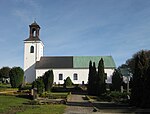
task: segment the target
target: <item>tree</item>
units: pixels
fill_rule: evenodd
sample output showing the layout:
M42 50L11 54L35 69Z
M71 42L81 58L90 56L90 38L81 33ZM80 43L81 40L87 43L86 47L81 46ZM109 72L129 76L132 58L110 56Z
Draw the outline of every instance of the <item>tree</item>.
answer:
M44 90L44 88L43 77L40 77L36 79L35 87L37 88L37 92L38 94L42 94Z
M144 83L147 83L148 70L149 64L148 66L149 59L145 52L146 51L142 51L139 53L135 55L133 59L134 63L132 70L133 70L133 79L132 83L131 96L131 101L132 105L138 106L138 107L142 106L142 105L144 98L145 94L147 94L147 92L145 92L150 90L147 90L147 86L149 86Z
M92 73L92 85L91 89L92 93L91 95L97 95L97 74L95 62L93 62Z
M46 72L45 73L43 77L43 79L45 90L46 91L50 91L52 87L53 83L53 79L54 81L53 77L54 79L53 72L54 71L50 70Z
M150 60L150 50L143 50L139 51L132 56L132 58L131 58L126 61L126 65L131 69L132 74L134 74L135 68L136 62L135 64L136 58L135 60L136 57L142 55L140 54L144 53L144 55L148 60L149 62Z
M88 84L87 91L88 89L88 94L92 94L92 90L91 92L92 88L92 61L90 61L89 64L89 73L88 80Z
M22 68L18 67L13 67L10 71L9 73L11 86L14 88L16 88L17 86L17 88L23 84L23 82L24 72Z
M65 81L64 80L64 85L67 86L72 86L73 84L73 83L70 78L71 77L67 77Z
M106 85L105 81L106 77L104 70L104 62L102 58L99 62L98 67L97 80L96 79L97 83L97 87L96 85L97 89L97 95L99 96L106 92Z
M144 93L143 91L144 95L143 93L142 105L140 106L149 108L150 106L150 90L149 92L150 88L150 65L149 66L147 70L146 75L144 82ZM150 64L150 62L148 63Z
M121 86L123 81L123 78L121 73L119 69L115 69L115 70L112 76L112 90L116 91L120 91L121 90Z
M97 89L97 74L95 62L94 61L92 66L92 61L90 61L89 64L89 71L88 84L88 94L92 95L96 95Z
M0 77L3 78L9 78L9 76L10 68L8 67L4 67L0 69Z

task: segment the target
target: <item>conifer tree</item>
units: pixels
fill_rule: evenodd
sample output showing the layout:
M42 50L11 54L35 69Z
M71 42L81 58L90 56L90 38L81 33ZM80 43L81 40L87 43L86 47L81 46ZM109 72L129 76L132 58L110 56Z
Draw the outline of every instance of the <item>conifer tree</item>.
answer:
M37 92L37 93L42 94L44 90L44 86L43 79L42 77L38 77L40 78L36 79Z
M64 85L67 86L72 86L73 84L72 79L71 81L70 77L67 77L65 81L64 80Z
M120 91L121 89L121 87L123 80L121 72L120 73L119 69L115 69L115 70L112 76L112 90L116 91Z
M105 81L106 77L104 70L104 62L102 58L101 59L99 62L98 67L97 81L97 95L100 95L106 92L106 85Z
M88 80L88 84L87 91L88 89L88 94L91 94L92 93L91 89L92 91L92 61L90 61L89 64L89 73Z
M50 90L52 88L54 81L54 77L53 70L50 70L50 76L49 80L50 86Z
M50 70L46 72L45 73L43 77L43 79L45 90L46 91L50 91L52 87L53 83L53 79L54 75L53 77L53 72L54 71Z
M97 74L95 62L93 62L92 73L92 89L91 87L92 91L92 95L97 95Z

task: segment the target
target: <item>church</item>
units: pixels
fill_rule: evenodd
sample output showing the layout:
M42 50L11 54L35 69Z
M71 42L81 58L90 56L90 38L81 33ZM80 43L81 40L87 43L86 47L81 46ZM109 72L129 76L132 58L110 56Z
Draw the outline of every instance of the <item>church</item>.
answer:
M102 57L104 61L104 68L105 72L107 75L106 83L111 83L111 78L115 68L116 68L116 66L112 56L45 56L43 55L44 49L44 45L42 41L39 36L40 30L40 26L35 22L34 22L30 25L29 26L29 38L25 39L24 42L24 76L25 82L30 83L31 83L36 79L41 76L43 76L44 73L49 70L53 70L54 76L54 83L57 84L63 84L65 79L68 77L70 77L70 78L74 84L87 84L88 80L89 66L89 62L91 61L96 63L97 66L99 61Z

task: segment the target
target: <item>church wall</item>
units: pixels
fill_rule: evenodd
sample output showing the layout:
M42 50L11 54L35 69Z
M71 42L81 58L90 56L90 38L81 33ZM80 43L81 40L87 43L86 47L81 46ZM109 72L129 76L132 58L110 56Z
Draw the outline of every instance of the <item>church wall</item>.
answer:
M43 56L43 48L44 46L42 42L38 42L36 46L37 46L37 60L35 61L40 61L41 56Z
M24 43L25 48L24 49L24 71L25 73L24 74L25 82L28 82L29 83L34 81L35 79L36 74L35 73L35 53L30 53L30 47L33 46L35 47L35 44L34 43L30 43L26 42L27 43Z
M25 48L24 53L24 70L26 70L27 69L35 63L35 53L30 53L30 47L33 46L35 47L35 44L34 43L30 43L26 42L24 46L25 46L24 50Z
M25 75L24 73L25 81L26 82L30 83L34 81L36 76L35 66L35 62L40 60L40 57L43 56L43 45L41 41L35 41L37 42L33 41L26 41L24 44L25 48L24 49L24 69ZM34 48L34 52L32 54L31 51L31 46L35 47Z
M84 82L85 85L88 81L88 77L89 69L53 69L54 77L54 83L58 84L62 84L64 83L64 79L65 79L69 76L73 83L76 84L82 84ZM105 69L105 73L107 73L107 78L106 83L111 83L111 78L114 71L114 69ZM38 77L43 75L45 72L49 70L50 69L37 69L36 72L36 78L38 78ZM79 79L75 80L74 79L74 75L77 74L77 78ZM59 77L60 73L62 75L62 79L60 81Z

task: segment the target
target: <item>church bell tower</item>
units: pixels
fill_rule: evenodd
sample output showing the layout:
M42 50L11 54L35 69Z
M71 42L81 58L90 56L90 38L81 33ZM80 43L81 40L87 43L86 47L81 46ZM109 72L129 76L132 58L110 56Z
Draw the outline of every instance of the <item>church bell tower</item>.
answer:
M36 73L35 66L37 61L40 61L40 59L43 55L43 50L44 46L42 42L39 37L40 26L34 21L30 26L29 24L29 39L28 37L25 41L24 39L24 72L25 72L24 76L25 82L31 83L32 82L36 79Z

